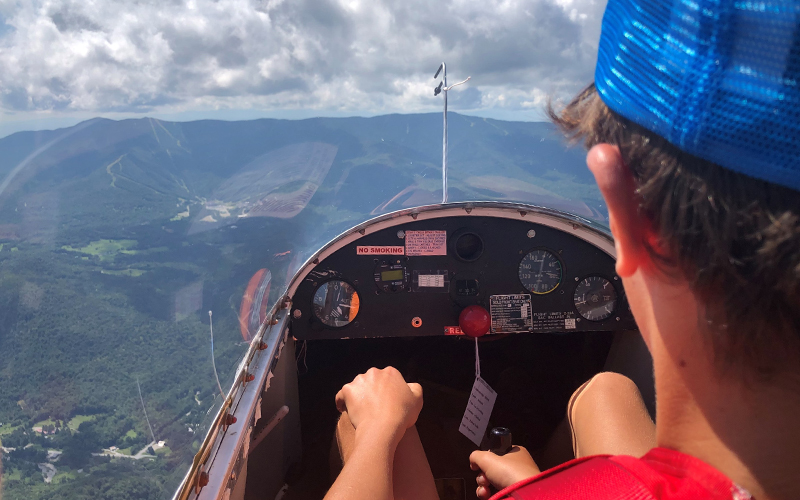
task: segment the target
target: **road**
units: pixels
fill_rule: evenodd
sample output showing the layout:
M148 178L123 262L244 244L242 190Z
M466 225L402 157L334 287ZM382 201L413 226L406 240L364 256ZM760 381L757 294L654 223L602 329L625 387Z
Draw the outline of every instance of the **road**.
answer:
M38 466L42 472L44 479L45 483L50 483L57 472L57 470L55 466L49 463L39 463Z
M154 441L148 444L137 453L133 455L126 455L121 453L117 451L113 451L105 449L100 453L93 453L92 456L105 456L117 458L124 458L138 460L148 458L148 459L157 458L153 455L147 454L147 449L150 447L154 447L157 443Z

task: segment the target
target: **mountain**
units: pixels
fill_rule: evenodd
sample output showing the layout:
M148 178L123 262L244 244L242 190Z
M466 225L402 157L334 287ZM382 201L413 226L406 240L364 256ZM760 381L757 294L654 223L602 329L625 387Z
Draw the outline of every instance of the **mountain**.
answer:
M215 356L224 386L244 350L236 311L251 275L266 267L271 274L270 300L274 301L303 259L344 229L380 213L441 201L441 114L422 114L355 118L322 118L294 121L285 120L166 122L148 118L118 121L94 119L63 130L16 133L0 140L0 424L0 439L6 448L5 498L166 498L185 469L220 399L211 367L208 310L214 310ZM509 200L561 208L602 222L606 212L579 150L567 148L551 124L507 122L450 114L450 200ZM167 442L152 461L117 456L146 450L153 437ZM46 485L37 464L50 461L58 472ZM91 455L114 446L120 449L114 459ZM63 451L60 458L47 458L47 450ZM153 435L141 405L145 404Z

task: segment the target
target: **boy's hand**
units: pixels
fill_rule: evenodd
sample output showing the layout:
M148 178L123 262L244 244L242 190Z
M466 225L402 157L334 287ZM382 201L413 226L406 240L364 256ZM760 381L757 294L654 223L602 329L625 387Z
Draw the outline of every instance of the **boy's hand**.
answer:
M337 394L335 399L337 407L341 412L347 411L351 423L357 430L361 427L399 438L404 434L405 430L414 425L422 407L422 387L415 383L407 384L399 371L392 367L382 369L372 368L364 374L359 375L350 383L345 385Z
M488 451L474 451L470 456L470 466L472 470L481 471L476 480L477 484L476 495L482 500L488 500L492 494L490 488L492 486L499 490L540 473L538 466L524 447L514 446L507 454L500 456Z

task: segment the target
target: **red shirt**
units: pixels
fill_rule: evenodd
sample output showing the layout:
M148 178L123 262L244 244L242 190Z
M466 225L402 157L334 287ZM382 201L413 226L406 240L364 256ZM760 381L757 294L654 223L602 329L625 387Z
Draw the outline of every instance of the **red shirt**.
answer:
M612 500L751 500L751 495L714 468L698 459L680 452L664 448L655 448L639 459L628 456L596 456L573 460L543 473L515 484L494 495L491 500L552 500L575 499Z

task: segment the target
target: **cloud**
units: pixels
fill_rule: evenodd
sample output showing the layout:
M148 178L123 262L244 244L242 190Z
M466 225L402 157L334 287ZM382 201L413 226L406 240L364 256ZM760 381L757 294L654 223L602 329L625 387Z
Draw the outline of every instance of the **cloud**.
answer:
M403 0L59 0L0 2L0 108L6 111L121 112L182 111L196 109L311 109L360 112L423 111L440 105L432 98L433 74L442 59L447 62L452 82L470 75L474 79L450 98L463 109L527 109L541 104L546 96L571 94L592 79L600 18L605 5L603 0Z

